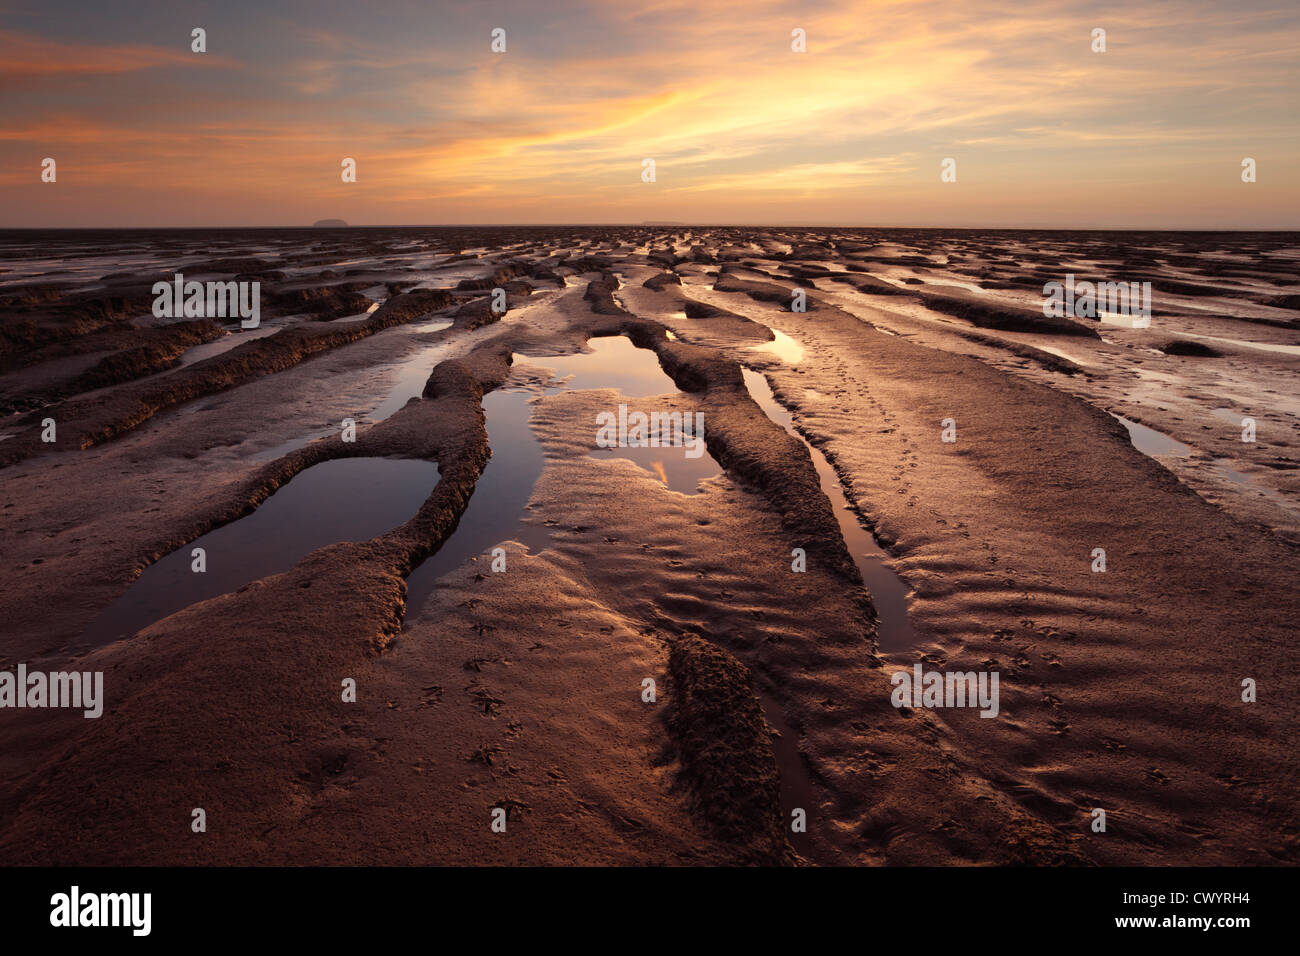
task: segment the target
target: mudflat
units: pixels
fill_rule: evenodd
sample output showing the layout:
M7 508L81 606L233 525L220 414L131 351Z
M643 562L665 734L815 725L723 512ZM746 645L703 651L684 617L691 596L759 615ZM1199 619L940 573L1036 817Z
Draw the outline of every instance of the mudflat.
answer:
M1295 626L1300 594L1300 242L1296 234L670 227L0 232L0 670L103 676L99 717L66 706L0 707L0 855L15 864L373 863L540 864L1272 864L1298 861ZM154 314L153 285L185 279L260 283L261 319ZM1118 313L1046 315L1046 285L1071 281L1150 283L1149 323ZM894 693L919 664L921 673L997 675L997 710ZM636 433L637 412L656 422L700 422L705 452L659 434Z

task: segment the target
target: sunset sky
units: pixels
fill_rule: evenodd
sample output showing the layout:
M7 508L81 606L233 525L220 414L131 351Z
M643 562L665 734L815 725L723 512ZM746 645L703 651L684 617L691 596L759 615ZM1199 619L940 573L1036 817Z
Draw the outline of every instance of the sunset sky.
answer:
M117 3L29 0L0 7L0 226L297 226L331 216L359 224L687 222L858 225L1216 228L1300 229L1300 4L1287 2L1040 3L1036 2L679 2L675 0L479 2ZM1242 157L1258 161L1258 183L1241 183ZM357 159L358 183L341 182L340 160ZM207 30L207 53L190 52L192 28ZM490 52L492 28L506 29L507 53ZM957 183L939 181L944 157L957 160ZM39 180L44 157L57 161L57 183ZM1095 26L1107 30L1107 53L1090 51ZM641 182L642 159L656 160L657 183ZM807 31L807 53L790 50L794 28Z

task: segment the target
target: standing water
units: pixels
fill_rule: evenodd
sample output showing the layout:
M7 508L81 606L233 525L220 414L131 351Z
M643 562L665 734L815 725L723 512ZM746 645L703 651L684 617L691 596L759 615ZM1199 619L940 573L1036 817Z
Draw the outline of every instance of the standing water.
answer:
M743 372L745 382L751 396L767 415L807 448L817 473L822 491L829 501L847 547L871 595L879 617L878 641L881 651L896 652L912 649L918 639L909 621L907 610L907 586L887 565L887 555L879 546L870 532L860 524L841 487L838 476L821 451L807 441L795 428L791 414L777 401L765 378L755 371L745 368Z
M278 489L251 514L213 530L148 566L135 583L94 621L81 638L82 645L97 646L129 635L187 606L235 590L262 577L286 571L314 550L338 541L366 541L404 523L420 508L438 481L438 466L426 461L377 458L350 458L327 461L305 470ZM203 548L205 571L194 572L194 548Z
M529 393L515 390L507 391L497 390L484 396L483 402L491 456L454 531L438 550L415 569L407 578L408 615L425 601L442 575L458 567L469 558L489 553L491 548L507 540L518 540L536 553L549 545L550 533L545 528L527 524L521 520L534 486L542 471L544 460L542 447L530 428Z

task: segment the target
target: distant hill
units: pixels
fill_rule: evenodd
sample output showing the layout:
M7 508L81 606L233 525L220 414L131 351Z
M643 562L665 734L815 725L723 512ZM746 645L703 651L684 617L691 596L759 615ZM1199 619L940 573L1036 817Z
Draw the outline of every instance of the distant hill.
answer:
M349 225L344 220L331 218L319 220L314 223L312 227L324 227L331 228L346 227Z

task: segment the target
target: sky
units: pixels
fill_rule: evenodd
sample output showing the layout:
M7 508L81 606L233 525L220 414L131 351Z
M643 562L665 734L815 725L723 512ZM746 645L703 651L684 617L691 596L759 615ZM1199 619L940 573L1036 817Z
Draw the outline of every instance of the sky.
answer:
M296 226L336 217L355 225L660 222L1005 228L1299 229L1300 201L1300 3L1162 0L1143 3L953 2L726 2L658 0L468 2L67 2L0 2L0 227ZM195 27L206 30L206 53L190 49ZM1256 182L1242 182L1242 160L1255 159ZM342 159L356 160L356 182L343 182ZM944 159L955 160L955 183L940 178ZM56 182L41 181L45 158L54 159ZM505 53L491 50L496 28L505 30ZM806 53L792 50L795 29L806 35ZM1097 28L1105 30L1106 52L1092 50ZM642 181L645 159L654 160L654 182Z

